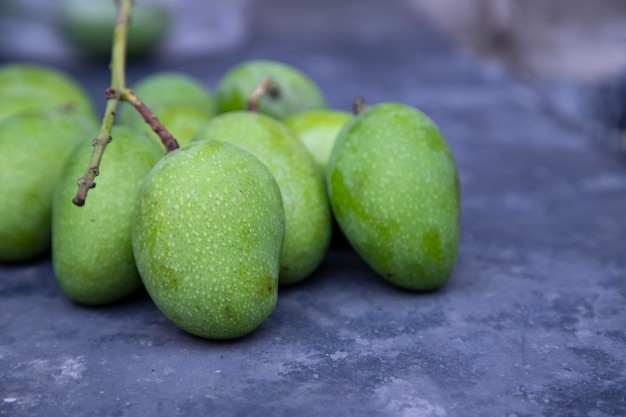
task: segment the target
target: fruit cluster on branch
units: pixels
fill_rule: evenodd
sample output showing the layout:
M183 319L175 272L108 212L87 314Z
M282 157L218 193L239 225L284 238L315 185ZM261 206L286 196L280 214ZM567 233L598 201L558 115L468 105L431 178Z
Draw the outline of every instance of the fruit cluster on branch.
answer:
M297 285L314 275L330 250L333 234L343 234L356 253L385 281L412 291L431 291L444 285L453 272L458 251L460 220L460 192L456 163L443 133L429 117L407 104L392 102L369 105L361 98L354 100L352 113L330 108L323 91L300 69L280 62L258 59L237 64L222 76L213 92L195 77L179 72L158 72L139 80L132 90L125 83L125 46L131 7L131 0L120 0L113 38L110 87L106 91L106 107L99 129L89 98L75 81L55 69L22 62L0 68L0 159L0 262L28 262L51 248L52 264L59 287L67 297L80 304L103 305L118 301L144 286L158 309L176 325L192 334L211 339L229 339L243 336L261 325L274 311L280 286ZM97 176L99 186L84 204Z

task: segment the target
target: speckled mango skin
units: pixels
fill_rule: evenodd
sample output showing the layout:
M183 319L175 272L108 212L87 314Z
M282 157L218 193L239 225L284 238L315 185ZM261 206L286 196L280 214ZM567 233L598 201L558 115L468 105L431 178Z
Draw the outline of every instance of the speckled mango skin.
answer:
M66 296L75 302L90 305L100 305L115 302L131 294L141 287L141 281L134 262L131 239L131 226L136 197L145 176L165 153L164 148L152 141L145 134L127 127L115 126L112 132L112 142L108 145L100 167L100 174L96 179L97 187L89 193L84 207L77 207L71 202L77 191L76 181L83 175L93 149L91 139L87 138L78 145L67 161L54 197L52 217L52 262L57 282Z
M255 90L266 77L270 77L274 83L280 90L280 96L275 98L267 95L263 96L259 102L259 112L281 120L299 112L316 109L323 109L327 107L327 103L322 91L310 78L295 67L279 62L264 60L251 60L239 64L229 70L218 82L215 93L218 106L218 113L221 113L246 109L248 100Z
M51 234L51 216L53 196L66 159L79 141L97 134L97 123L76 109L62 108L60 109L31 109L22 111L0 121L0 262L22 262L30 260L46 252L50 248ZM76 188L76 178L72 182Z
M455 266L458 251L460 220L460 194L457 168L449 146L438 128L426 115L411 107L397 103L381 103L367 109L346 125L339 135L330 159L327 174L327 184L331 205L339 226L350 243L366 262L384 278L401 287L413 290L432 290L441 286L447 281Z
M328 161L338 134L346 123L353 118L353 114L342 111L326 109L327 110L313 110L299 113L291 116L284 120L285 125L293 131L314 159L321 175L325 177Z
M268 116L259 113L240 111L222 114L217 116L199 130L196 136L197 140L212 139L225 141L238 146L253 154L267 166L279 185L284 205L286 223L285 236L280 262L280 285L290 285L298 283L309 277L322 261L328 249L332 233L332 217L326 195L323 178L317 174L313 159L291 131L278 121Z
M161 312L180 328L192 334L209 339L230 339L242 336L257 328L273 311L277 300L279 260L284 234L284 214L279 188L269 170L253 155L228 143L213 141L198 141L185 145L163 158L151 171L146 178L137 199L132 231L133 251L142 280L150 296Z
M53 68L39 64L20 62L7 64L0 66L0 120L22 110L62 107L82 113L96 122L96 118L91 100L84 89L66 74Z

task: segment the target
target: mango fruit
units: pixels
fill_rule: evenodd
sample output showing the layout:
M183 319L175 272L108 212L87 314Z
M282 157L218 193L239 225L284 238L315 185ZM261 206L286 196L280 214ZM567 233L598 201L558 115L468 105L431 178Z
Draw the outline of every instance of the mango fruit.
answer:
M263 163L251 154L228 143L215 141L196 141L183 146L162 158L147 175L137 197L132 229L132 245L137 266L144 285L158 309L180 328L192 334L209 339L230 339L240 337L260 326L275 308L278 288L279 259L284 237L284 214L280 191L273 176Z
M228 70L218 82L215 92L219 113L241 110L247 109L248 100L253 93L265 78L269 77L278 89L278 95L267 94L263 96L259 102L259 112L281 120L293 114L308 110L327 108L326 98L323 93L311 78L295 67L284 63L268 60L250 60L239 64Z
M278 121L268 116L256 112L240 111L220 114L199 129L195 140L213 139L227 142L240 147L253 154L266 165L276 180L280 189L285 213L285 238L280 261L280 285L288 285L298 283L309 277L322 261L328 249L332 232L332 219L326 196L323 178L318 175L313 159L291 131Z
M368 108L346 125L339 135L330 157L326 180L332 210L342 232L353 247L377 273L394 284L412 290L432 290L442 286L453 272L458 252L460 223L460 190L456 163L448 144L437 125L422 112L401 103L382 103Z
M24 62L17 62L1 65L0 68L0 120L20 111L29 109L54 108L64 107L73 112L79 112L92 119L95 124L97 120L91 100L81 85L67 74L57 69L39 64Z
M55 109L32 109L22 111L0 121L0 261L19 262L30 260L44 253L50 248L51 232L51 213L53 196L67 158L79 141L86 139L90 140L98 133L98 126L92 118L86 116L75 107L62 107ZM71 181L75 189L78 176Z
M112 131L112 142L108 144L100 166L100 173L96 178L97 187L89 193L84 207L76 207L72 201L77 189L76 182L83 174L93 149L91 139L80 142L67 160L55 193L52 215L52 257L53 267L58 284L66 296L77 303L98 305L116 302L131 294L141 287L141 281L135 265L131 239L131 225L137 194L145 176L164 154L164 149L143 133L127 127L115 126Z
M293 115L284 120L284 124L293 131L314 159L321 175L325 177L328 161L338 134L345 124L352 119L353 114L343 111L327 109L325 110L312 110L299 113Z

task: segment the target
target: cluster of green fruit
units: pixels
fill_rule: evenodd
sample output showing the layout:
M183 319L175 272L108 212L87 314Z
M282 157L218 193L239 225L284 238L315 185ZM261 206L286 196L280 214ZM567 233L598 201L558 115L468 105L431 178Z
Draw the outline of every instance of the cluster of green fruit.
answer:
M180 328L204 338L221 339L240 337L258 327L274 310L279 285L295 285L313 274L328 252L335 221L351 245L378 274L402 288L428 291L443 286L455 266L459 236L459 181L455 162L446 141L435 124L420 111L398 102L367 106L356 115L328 108L324 94L306 75L291 66L271 61L248 61L226 72L213 94L196 79L177 72L156 73L140 81L133 90L182 145L166 155L158 137L128 103L122 103L112 137L102 161L97 186L82 209L72 205L77 179L82 175L92 151L92 138L97 130L94 112L84 92L67 76L51 69L27 64L12 64L0 69L0 253L0 261L26 261L52 247L52 261L57 280L64 293L75 302L94 305L115 302L144 286L157 307ZM275 90L259 98L257 111L248 111L248 98L268 76Z

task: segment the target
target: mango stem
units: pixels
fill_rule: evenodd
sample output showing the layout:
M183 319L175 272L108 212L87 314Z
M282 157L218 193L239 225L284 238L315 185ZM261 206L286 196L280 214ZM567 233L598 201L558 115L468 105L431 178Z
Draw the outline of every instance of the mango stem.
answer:
M258 112L259 104L261 98L267 95L272 98L276 98L280 96L280 88L274 82L270 77L265 77L261 82L255 90L251 95L247 102L247 110L251 112Z
M100 173L100 166L106 146L111 142L112 138L111 134L116 112L120 101L128 101L134 108L138 110L144 119L159 136L168 152L178 148L178 144L176 140L159 121L156 117L131 90L127 88L125 78L128 25L130 21L132 9L132 0L116 0L117 14L114 28L110 67L111 73L111 86L104 91L107 102L100 129L98 135L93 141L94 148L87 167L82 177L77 181L78 189L73 201L75 205L80 207L84 205L86 200L88 191L96 186L95 177Z
M361 114L363 111L369 107L369 105L363 97L356 97L353 102L353 112L356 116L357 115Z
M167 152L173 151L179 148L179 144L172 134L171 134L159 120L155 114L143 103L137 95L135 95L131 89L126 88L121 97L122 100L127 102L133 106L140 114L144 120L159 137Z

